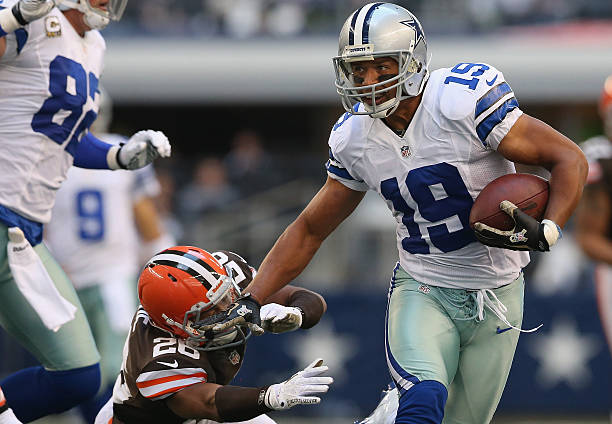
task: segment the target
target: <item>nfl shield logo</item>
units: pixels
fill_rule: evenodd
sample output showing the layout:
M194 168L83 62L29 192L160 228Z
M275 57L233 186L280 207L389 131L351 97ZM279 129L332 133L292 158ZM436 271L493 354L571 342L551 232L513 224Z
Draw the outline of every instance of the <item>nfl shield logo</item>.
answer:
M401 149L401 153L402 157L406 158L410 156L411 153L410 148L409 146L402 146Z
M237 365L240 361L240 356L236 350L234 350L229 354L228 358L231 364L233 365Z

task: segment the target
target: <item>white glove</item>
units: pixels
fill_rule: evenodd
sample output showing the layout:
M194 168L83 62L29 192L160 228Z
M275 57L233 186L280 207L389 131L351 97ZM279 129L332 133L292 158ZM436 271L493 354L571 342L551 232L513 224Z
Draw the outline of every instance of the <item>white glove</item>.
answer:
M302 321L302 313L298 308L292 307L288 307L274 303L262 305L260 312L261 324L263 330L274 333L280 333L293 331L301 327Z
M52 10L55 5L52 0L20 0L11 8L0 11L0 34L5 33L10 33L29 23L46 15Z
M327 392L331 383L333 383L333 377L319 376L327 371L328 367L322 365L323 359L317 359L303 370L296 373L289 379L281 383L272 385L268 388L265 394L264 402L267 407L276 410L285 410L299 404L317 404L321 402L319 397L308 395Z
M128 142L120 147L114 146L108 151L107 160L110 169L119 169L119 168L131 170L141 168L151 163L158 157L169 157L171 153L171 146L166 136L161 131L147 130L136 132L128 141Z

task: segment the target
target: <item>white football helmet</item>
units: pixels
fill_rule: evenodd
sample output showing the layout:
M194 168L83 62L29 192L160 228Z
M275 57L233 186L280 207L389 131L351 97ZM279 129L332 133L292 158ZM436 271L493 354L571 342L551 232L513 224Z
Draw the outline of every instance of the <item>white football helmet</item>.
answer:
M422 91L429 75L426 39L421 25L415 16L407 10L394 4L386 3L370 3L358 9L347 18L340 33L338 55L333 60L336 76L335 86L345 109L352 114L367 114L375 118L380 118L388 116L395 111L401 100L419 95ZM370 85L356 86L352 74L351 63L359 61L372 60L381 57L391 57L398 62L399 72L395 77ZM376 94L396 89L395 97L377 105L375 99ZM371 100L371 105L363 102L365 112L358 112L355 105L368 96ZM394 83L390 87L380 88L390 82Z
M90 0L55 0L55 2L61 10L76 9L83 13L85 22L91 29L103 29L109 24L110 20L119 21L124 13L128 0L109 0L103 9L91 5Z

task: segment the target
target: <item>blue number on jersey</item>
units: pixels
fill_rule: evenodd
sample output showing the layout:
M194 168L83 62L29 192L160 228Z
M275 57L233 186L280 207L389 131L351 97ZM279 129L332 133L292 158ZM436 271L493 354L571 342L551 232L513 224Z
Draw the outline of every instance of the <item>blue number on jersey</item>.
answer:
M34 115L31 124L33 130L45 135L55 142L61 145L73 134L65 148L72 156L82 134L93 122L98 114L91 110L83 116L83 107L87 100L88 96L93 99L98 88L98 79L92 72L88 75L81 64L63 56L57 56L50 64L49 90L51 94L45 101L38 112ZM54 116L63 109L71 113L60 124L53 121Z
M456 167L447 163L440 163L411 170L407 176L405 182L412 197L417 204L419 212L424 219L433 223L452 217L456 215L463 226L460 230L449 232L447 224L443 223L426 227L431 244L443 252L449 252L459 249L476 240L469 226L469 215L473 201ZM402 247L411 254L430 253L430 247L427 242L422 236L420 228L414 220L415 210L410 207L402 196L396 178L391 178L381 182L381 192L384 198L392 202L395 210L403 214L402 220L410 235L402 240ZM445 198L436 199L430 187L440 183L446 194Z
M100 241L104 238L105 230L105 226L103 202L103 195L99 190L90 189L77 192L76 199L76 203L79 226L79 236L82 240L92 242Z
M475 78L470 79L466 79L458 77L452 76L448 76L443 83L448 84L451 82L460 84L468 86L470 89L475 90L479 81L478 77L482 75L486 70L490 69L488 65L483 64L473 63L460 63L451 69L451 72L459 74L465 74L469 71L474 67L478 67L479 68L469 75Z

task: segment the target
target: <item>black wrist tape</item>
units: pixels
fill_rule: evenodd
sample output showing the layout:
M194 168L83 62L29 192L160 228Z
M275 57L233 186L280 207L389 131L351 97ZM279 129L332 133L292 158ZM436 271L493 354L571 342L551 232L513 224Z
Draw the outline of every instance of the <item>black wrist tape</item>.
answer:
M25 26L28 22L24 19L22 14L19 8L19 3L16 3L11 10L14 16L20 25Z
M319 296L307 290L298 290L291 295L288 306L299 308L303 314L301 328L306 329L310 328L317 324L325 311L324 304Z
M263 388L243 387L226 385L218 388L215 393L215 402L218 414L222 422L233 422L246 421L272 410L264 405L264 396L267 388Z

